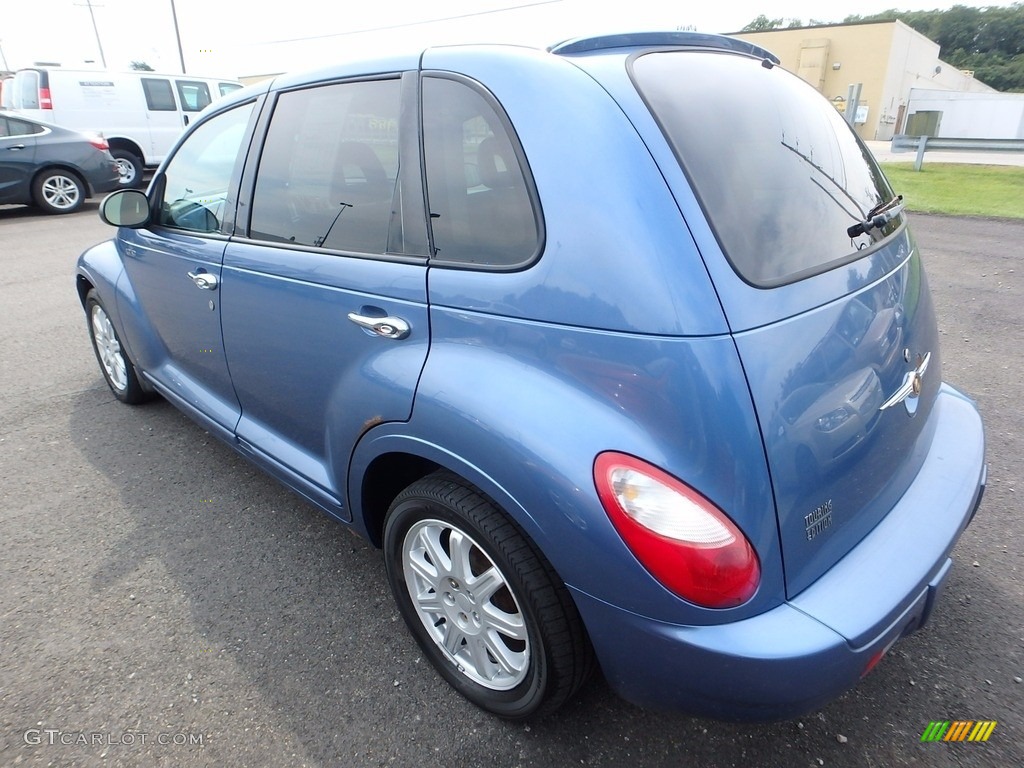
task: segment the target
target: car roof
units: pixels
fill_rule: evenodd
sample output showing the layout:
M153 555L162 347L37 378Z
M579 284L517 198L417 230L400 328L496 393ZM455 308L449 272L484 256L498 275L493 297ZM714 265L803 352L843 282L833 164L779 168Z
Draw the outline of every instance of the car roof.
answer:
M634 33L574 38L544 48L502 43L483 43L447 44L409 48L377 57L355 57L326 66L283 74L271 79L250 85L226 95L217 101L215 111L221 111L270 91L284 90L353 77L368 77L390 75L419 69L424 56L428 51L470 48L481 51L490 50L508 55L517 50L534 52L543 51L562 57L609 54L622 55L627 49L684 48L726 51L755 57L779 64L778 57L761 47L740 39L727 36L692 32L664 31Z

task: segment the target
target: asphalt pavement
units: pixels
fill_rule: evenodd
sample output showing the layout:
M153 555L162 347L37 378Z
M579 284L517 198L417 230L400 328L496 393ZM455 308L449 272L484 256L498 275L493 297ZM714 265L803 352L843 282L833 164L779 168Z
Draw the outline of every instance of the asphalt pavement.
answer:
M79 214L47 218L28 209L0 208L0 542L0 766L470 766L563 768L567 766L1003 766L1024 764L1024 524L1020 512L1024 426L1024 283L1022 277L1024 222L912 216L937 304L946 380L976 396L988 427L989 488L978 516L955 550L956 565L930 625L899 644L855 690L813 715L774 724L730 724L638 709L615 697L598 676L558 715L530 725L504 723L475 709L447 687L422 658L393 606L379 553L255 469L162 400L136 408L118 404L104 384L89 344L73 281L74 259L83 248L113 234L97 217L94 202ZM992 720L998 723L987 743L921 743L922 731L935 720Z

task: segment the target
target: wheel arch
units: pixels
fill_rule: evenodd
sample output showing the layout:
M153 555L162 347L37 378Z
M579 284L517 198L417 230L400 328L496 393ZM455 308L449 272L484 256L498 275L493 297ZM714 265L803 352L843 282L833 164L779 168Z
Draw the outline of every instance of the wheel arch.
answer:
M75 177L82 186L84 193L83 197L87 198L91 197L93 193L91 185L88 182L83 173L72 165L57 162L39 168L33 175L31 181L31 189L34 190L36 184L41 177L47 173L54 171L62 171ZM33 200L35 199L33 191Z
M132 139L120 136L107 137L107 141L111 151L116 150L123 150L131 153L137 156L145 165L147 161L146 156L140 145Z
M543 461L527 461L520 467L504 467L501 478L474 460L465 446L447 447L423 439L414 433L413 422L381 424L364 435L356 449L349 467L348 500L354 529L378 548L382 544L384 526L391 503L408 485L436 470L446 470L475 488L503 512L566 584L589 591L594 586L582 573L593 570L593 563L583 566L575 547L565 546L570 536L582 535L600 542L609 536L622 545L603 511L593 506L598 504L595 493L589 511L582 511L579 505L588 506L586 488L579 482L574 483L581 497L573 500L548 495L547 509L528 509L527 505L536 506L537 502L526 499L529 493L524 489L542 484L543 480L532 473ZM623 547L625 570L639 569L635 576L646 581L650 578ZM563 474L552 466L547 473L548 477ZM586 549L603 547L591 539ZM560 485L573 482L561 477Z

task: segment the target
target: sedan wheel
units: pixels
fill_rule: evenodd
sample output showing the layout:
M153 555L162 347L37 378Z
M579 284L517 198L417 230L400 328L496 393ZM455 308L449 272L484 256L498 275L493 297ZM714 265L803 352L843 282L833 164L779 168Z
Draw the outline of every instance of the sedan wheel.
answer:
M34 199L37 205L45 212L55 214L68 213L78 210L83 204L86 194L85 188L80 180L70 172L52 170L45 172L38 177L34 184Z
M584 681L592 665L592 651L570 595L547 562L534 549L510 520L477 490L454 475L439 471L411 485L393 502L385 528L385 557L391 586L404 619L430 661L451 685L481 708L510 719L521 719L552 711L566 701Z

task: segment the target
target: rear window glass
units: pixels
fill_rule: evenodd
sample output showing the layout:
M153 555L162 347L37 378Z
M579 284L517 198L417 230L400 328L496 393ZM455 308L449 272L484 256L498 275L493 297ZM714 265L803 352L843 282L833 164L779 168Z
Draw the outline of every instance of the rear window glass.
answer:
M895 196L871 155L831 104L808 84L777 66L768 69L759 60L732 54L691 51L670 51L644 54L632 61L631 76L676 153L732 266L747 281L760 286L777 285L826 270L857 257L859 251L888 236L898 228L903 217L897 216L879 229L851 238L846 230Z
M40 76L38 72L26 70L16 74L15 81L18 89L18 93L15 101L17 106L22 109L40 109L39 96Z

